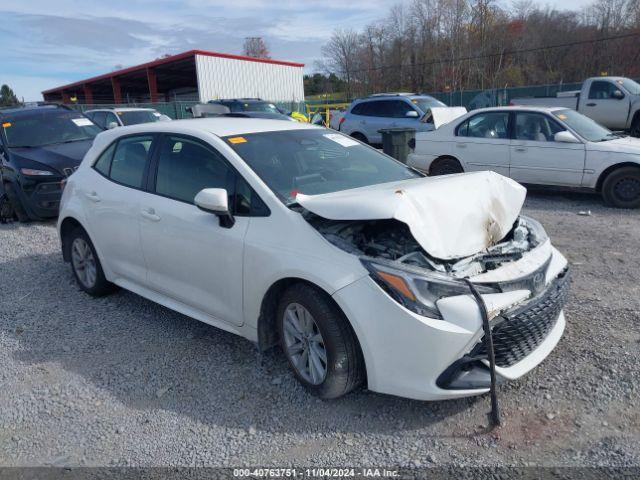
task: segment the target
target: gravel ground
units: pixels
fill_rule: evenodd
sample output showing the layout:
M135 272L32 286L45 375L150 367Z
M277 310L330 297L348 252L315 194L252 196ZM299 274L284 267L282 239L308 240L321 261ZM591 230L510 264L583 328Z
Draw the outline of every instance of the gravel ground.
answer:
M488 397L429 403L361 391L336 401L320 401L307 394L290 375L285 361L277 352L267 355L261 367L252 343L188 318L124 291L97 301L78 291L68 265L63 264L53 223L0 225L0 466L46 465L323 466L543 465L640 466L640 212L605 208L597 196L539 192L530 194L525 212L543 221L554 242L573 264L573 294L566 308L567 330L558 347L542 365L524 378L499 389L504 426L488 434L483 432L489 405ZM581 210L591 210L591 216L577 215Z

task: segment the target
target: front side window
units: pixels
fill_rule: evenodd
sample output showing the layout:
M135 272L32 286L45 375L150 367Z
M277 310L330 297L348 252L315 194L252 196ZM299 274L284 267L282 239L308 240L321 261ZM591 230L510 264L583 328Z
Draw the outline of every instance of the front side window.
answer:
M165 138L159 151L155 190L158 194L189 203L193 203L197 193L206 188L224 188L231 192L236 174L217 152L199 142L181 136L170 136Z
M389 101L390 113L389 117L398 118L406 118L407 112L415 111L413 107L409 103L399 100L395 100L390 102Z
M346 136L326 129L313 129L265 132L226 137L227 143L285 204L293 204L298 193L314 195L339 191L372 185L418 178L422 175L389 157Z
M28 147L32 148L63 143L68 143L93 139L101 130L88 118L76 112L64 109L56 110L44 108L27 113L21 113L14 116L8 115L3 118L3 122L0 127L4 130L8 148Z
M104 129L106 129L106 112L102 111L97 111L99 112L93 112L93 116L92 120L100 127Z
M515 138L518 140L537 141L548 142L555 141L554 137L556 133L564 130L554 121L544 114L536 113L519 113L516 115L515 130Z
M472 117L461 124L457 130L457 136L496 139L508 139L508 128L509 112L488 112L490 113L479 114Z
M105 123L105 128L107 128L111 123L115 123L118 127L120 124L118 121L118 119L114 113L110 112L106 112Z
M613 94L616 91L620 89L617 86L610 82L606 81L593 81L589 93L589 99L603 100L615 98Z
M152 136L137 136L133 137L125 137L118 141L111 164L109 177L114 181L130 187L141 188L153 138Z

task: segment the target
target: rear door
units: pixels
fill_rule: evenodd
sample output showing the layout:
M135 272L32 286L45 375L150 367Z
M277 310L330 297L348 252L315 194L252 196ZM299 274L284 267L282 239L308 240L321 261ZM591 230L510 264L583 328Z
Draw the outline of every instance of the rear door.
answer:
M509 176L509 154L510 144L509 131L510 113L505 111L491 111L479 113L469 118L456 128L452 154L461 162L465 171L472 171L491 170L506 176Z
M554 135L559 132L565 130L562 126L548 115L540 112L515 112L514 139L511 146L510 165L510 177L519 182L535 184L577 186L581 185L584 168L585 156L585 147L583 143L571 143L555 142Z
M609 80L596 80L591 83L588 95L588 99L584 100L581 99L580 103L583 108L581 113L583 113L602 125L612 129L625 129L629 111L629 97L625 94L618 84ZM623 93L623 97L619 98L615 97L615 92Z
M93 237L92 239L99 248L102 259L117 278L141 285L146 283L146 267L140 241L140 225L139 218L140 202L148 195L144 190L148 173L150 156L155 144L155 135L135 135L122 137L107 148L100 156L94 165L91 174L91 180L78 186Z
M216 319L240 326L243 322L242 305L242 278L244 240L250 221L248 216L235 215L235 225L228 229L220 225L219 218L196 207L194 201L196 194L204 188L225 188L229 192L230 200L229 205L233 205L238 174L222 155L206 142L189 136L168 134L163 137L154 159L153 175L150 179L150 190L154 193L147 196L140 206L139 211L143 251L148 267L148 280L151 288Z

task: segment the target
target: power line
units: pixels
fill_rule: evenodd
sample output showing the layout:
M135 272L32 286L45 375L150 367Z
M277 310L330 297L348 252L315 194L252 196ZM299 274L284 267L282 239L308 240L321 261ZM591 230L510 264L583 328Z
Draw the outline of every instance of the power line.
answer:
M486 59L503 56L508 56L526 53L530 53L559 48L571 47L575 46L629 38L640 36L640 32L636 32L615 36L605 37L589 40L583 40L565 43L525 49L513 50L473 56L463 57L456 59L440 59L427 62L422 62L409 65L415 67L427 66L445 63L460 62L474 60ZM384 65L368 68L353 70L349 73L357 73L394 68L399 68L409 66L406 64L393 64L389 65Z

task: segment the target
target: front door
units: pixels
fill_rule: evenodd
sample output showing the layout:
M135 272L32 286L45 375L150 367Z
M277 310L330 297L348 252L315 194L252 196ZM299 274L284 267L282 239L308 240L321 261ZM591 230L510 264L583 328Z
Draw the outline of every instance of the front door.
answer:
M626 124L629 113L629 99L627 95L620 98L615 96L615 92L619 92L624 94L620 86L613 82L608 80L597 80L592 82L586 102L581 100L579 105L583 106L583 113L602 125L612 129L622 129L626 128Z
M517 112L514 129L514 138L511 149L510 177L517 181L523 183L551 185L581 186L585 159L585 147L583 143L571 143L555 142L554 135L565 129L547 114L534 112Z
M212 146L194 138L177 135L165 135L158 149L154 160L155 184L140 206L141 234L143 250L148 267L148 281L151 288L217 319L237 325L243 324L242 296L243 292L242 279L244 240L250 221L249 217L236 217L234 225L230 228L221 226L218 217L200 210L194 204L195 195L204 188L225 188L233 196L236 172Z

